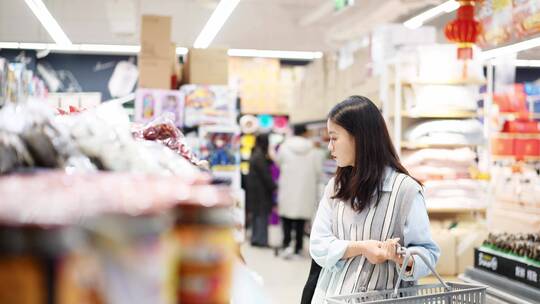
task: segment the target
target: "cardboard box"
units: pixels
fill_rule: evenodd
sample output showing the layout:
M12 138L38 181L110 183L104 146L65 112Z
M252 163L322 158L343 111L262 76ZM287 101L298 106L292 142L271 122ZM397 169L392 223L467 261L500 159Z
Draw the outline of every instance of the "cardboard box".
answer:
M439 246L441 253L439 260L436 267L436 271L441 275L453 276L456 275L456 238L450 231L446 230L433 230L432 232L435 243Z
M325 62L325 96L326 109L329 111L333 106L339 102L337 95L337 84L338 80L337 57L333 54L325 54L324 60Z
M309 64L306 68L304 80L301 85L299 102L295 103L292 108L290 115L290 119L292 123L308 122L313 121L325 120L327 113L327 109L325 99L325 78L324 63L322 59L318 59Z
M502 202L496 201L488 208L486 218L488 231L496 233L498 232L517 233L537 233L540 229L540 210L535 208L525 208L522 206L515 204L506 204Z
M138 57L139 78L139 82L138 86L141 88L166 89L170 89L171 85L171 59L159 59L151 57Z
M282 86L285 82L289 84L296 79L296 72L292 69L281 69L279 59L231 57L229 60L229 82L234 86L238 86L242 113L259 114L274 114L288 112L287 106L285 105L290 97L290 91L282 91ZM288 100L283 102L284 98Z
M167 59L170 58L171 35L171 17L169 16L143 15L141 25L141 34L140 38L141 42L141 57L151 57L163 59Z
M487 238L488 234L487 230L483 227L471 227L469 228L455 228L449 231L455 236L456 240L456 270L458 274L464 273L466 268L474 266L474 248L482 245L483 241Z
M215 85L228 85L228 76L229 70L227 50L223 49L192 49L188 52L187 61L184 67L184 79L186 83L192 84Z

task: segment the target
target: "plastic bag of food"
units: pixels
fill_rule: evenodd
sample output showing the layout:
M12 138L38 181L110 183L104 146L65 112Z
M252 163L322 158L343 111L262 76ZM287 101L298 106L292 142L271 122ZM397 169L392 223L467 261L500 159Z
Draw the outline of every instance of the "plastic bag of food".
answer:
M6 134L10 134L11 150L7 144L8 141L5 136L3 145L6 150L18 151L26 161L17 163L8 170L16 169L17 166L34 166L52 168L59 168L82 171L96 171L95 167L91 162L78 148L69 135L68 131L54 122L54 110L42 102L30 100L20 104L7 104L0 112L0 130ZM6 161L6 173L7 171L7 159ZM26 150L28 155L24 155Z
M149 123L141 129L135 129L133 133L134 137L136 138L160 142L162 144L166 146L192 163L200 167L205 168L205 162L198 159L192 151L187 142L183 134L175 125L173 118L174 118L172 113L165 113L160 116Z

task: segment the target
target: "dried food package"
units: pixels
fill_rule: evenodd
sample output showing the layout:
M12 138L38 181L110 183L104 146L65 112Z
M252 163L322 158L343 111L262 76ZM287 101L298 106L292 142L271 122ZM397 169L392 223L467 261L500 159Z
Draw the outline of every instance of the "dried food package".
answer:
M143 129L135 130L133 133L136 138L160 142L189 161L193 164L199 166L201 162L192 151L187 142L183 134L175 125L171 113L165 113L163 114L147 124Z
M8 173L11 171L21 167L28 166L33 166L34 162L23 142L17 135L0 130L0 174Z
M27 151L32 161L25 164L32 166L55 168L61 168L82 171L95 171L96 167L91 162L77 147L66 130L62 129L62 126L55 123L54 118L54 112L44 103L32 100L19 104L9 104L0 110L0 130L8 134L12 134L18 136L24 147L24 150L19 146L18 151Z

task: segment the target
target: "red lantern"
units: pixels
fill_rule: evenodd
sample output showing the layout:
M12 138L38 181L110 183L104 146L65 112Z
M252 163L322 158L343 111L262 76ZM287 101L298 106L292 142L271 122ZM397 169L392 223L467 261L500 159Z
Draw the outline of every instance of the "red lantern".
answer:
M457 11L457 18L446 25L445 30L445 35L447 39L458 44L457 58L463 60L472 59L472 47L476 42L482 30L481 24L474 18L475 10L475 4L481 2L481 0L463 0L458 1L460 6Z

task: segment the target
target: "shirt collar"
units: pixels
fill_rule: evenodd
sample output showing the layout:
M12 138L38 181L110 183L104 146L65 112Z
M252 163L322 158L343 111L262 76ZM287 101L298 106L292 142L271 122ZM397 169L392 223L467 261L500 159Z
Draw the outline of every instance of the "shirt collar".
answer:
M393 177L396 171L390 167L388 166L387 166L384 171L384 178L383 180L382 191L386 192L390 192L392 191Z

